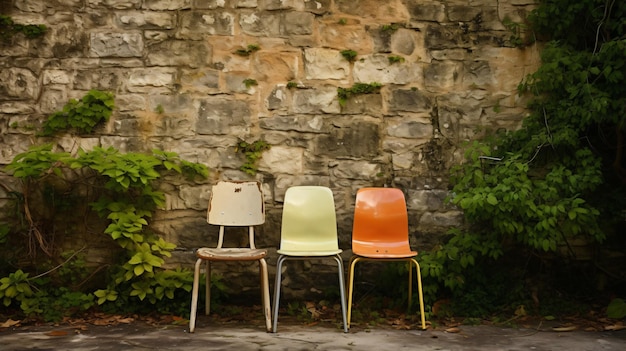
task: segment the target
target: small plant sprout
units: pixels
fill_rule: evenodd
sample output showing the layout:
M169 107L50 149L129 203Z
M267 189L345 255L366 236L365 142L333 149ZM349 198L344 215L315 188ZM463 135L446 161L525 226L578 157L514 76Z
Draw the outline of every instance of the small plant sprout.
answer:
M349 49L345 50L343 50L340 52L341 54L346 60L350 62L354 62L356 60L357 52L353 50Z
M258 84L258 82L254 79L248 78L243 81L243 82L248 90L250 88L253 86L259 85Z
M248 56L252 53L261 49L260 48L257 44L248 44L246 48L242 49L237 49L234 53L240 56Z
M391 56L388 56L389 63L392 64L397 63L401 63L405 61L405 58L401 56L393 55L389 55Z

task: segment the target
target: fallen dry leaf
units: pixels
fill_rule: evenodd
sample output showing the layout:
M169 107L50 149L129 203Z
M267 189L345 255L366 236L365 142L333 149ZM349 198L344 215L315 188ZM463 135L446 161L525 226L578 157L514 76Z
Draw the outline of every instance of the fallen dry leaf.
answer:
M64 330L53 330L46 333L45 334L45 335L52 336L67 336L68 334L68 332Z
M626 329L626 325L616 324L614 325L606 326L605 329L607 331L615 331L622 330Z
M19 325L22 322L18 320L18 321L10 319L8 319L8 320L1 324L0 327L3 328L7 328Z
M452 333L457 333L461 332L461 329L456 327L451 327L453 328L449 328L445 329L445 332Z
M567 332L576 330L578 328L575 326L566 326L562 327L553 327L552 330L556 332Z

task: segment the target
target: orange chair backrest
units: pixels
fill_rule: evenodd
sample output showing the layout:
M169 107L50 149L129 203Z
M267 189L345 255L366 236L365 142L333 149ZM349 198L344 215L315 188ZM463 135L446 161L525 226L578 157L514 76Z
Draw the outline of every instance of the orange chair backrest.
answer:
M405 255L411 252L409 241L407 208L403 192L396 188L363 188L358 190L356 197L352 238L352 249L354 254L366 256L370 255L383 256Z

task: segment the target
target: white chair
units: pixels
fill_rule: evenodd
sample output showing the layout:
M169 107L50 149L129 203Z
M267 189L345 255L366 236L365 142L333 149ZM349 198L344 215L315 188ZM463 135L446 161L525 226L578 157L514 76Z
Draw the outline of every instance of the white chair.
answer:
M210 295L211 263L222 261L258 261L260 269L262 298L262 302L266 323L266 330L271 332L271 323L268 270L266 261L267 249L256 249L254 241L254 226L263 224L265 220L265 209L263 195L260 182L246 182L221 181L212 188L207 215L207 222L212 225L219 225L219 236L216 248L199 248L196 252L197 260L195 265L190 318L190 332L194 333L195 328L201 263L205 263L205 278L206 291L205 314L210 315ZM224 235L226 227L245 227L248 226L249 247L223 248Z

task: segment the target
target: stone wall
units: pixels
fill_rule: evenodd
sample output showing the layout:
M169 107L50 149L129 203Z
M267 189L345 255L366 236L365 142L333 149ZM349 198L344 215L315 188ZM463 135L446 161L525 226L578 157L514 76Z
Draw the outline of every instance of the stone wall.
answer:
M295 185L325 185L333 190L337 207L341 248L350 249L351 216L356 189L366 186L390 186L402 188L407 196L413 246L426 249L437 235L462 223L462 214L443 201L448 194L448 173L451 166L461 161L463 143L492 130L516 128L525 113L524 104L515 93L521 78L535 70L539 59L537 46L515 47L510 40L517 34L505 25L509 21L521 23L535 1L531 0L155 0L0 0L2 12L22 24L45 24L49 31L40 39L17 38L0 46L0 165L9 163L15 155L45 141L34 134L47 115L58 110L71 98L80 98L90 89L110 90L116 94L116 108L110 122L91 136L66 135L57 141L59 150L75 152L78 147L112 146L123 151L147 151L154 148L177 152L186 160L207 164L212 173L209 182L195 185L168 184L167 207L156 216L152 225L180 248L169 264L192 267L194 247L215 243L215 231L204 222L210 185L219 179L257 179L263 182L267 205L267 223L259 229L258 246L271 248L270 263L273 267L280 226L281 204L286 188ZM238 170L244 161L234 148L240 139L250 142L263 139L273 147L264 153L255 178ZM337 88L372 82L383 84L379 93L355 96L342 105L337 98ZM289 265L302 270L328 269L325 262L319 267L295 263ZM343 58L341 50L354 50L358 55L353 63ZM240 56L250 45L260 49ZM255 79L258 85L245 85L246 79Z

